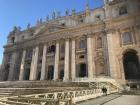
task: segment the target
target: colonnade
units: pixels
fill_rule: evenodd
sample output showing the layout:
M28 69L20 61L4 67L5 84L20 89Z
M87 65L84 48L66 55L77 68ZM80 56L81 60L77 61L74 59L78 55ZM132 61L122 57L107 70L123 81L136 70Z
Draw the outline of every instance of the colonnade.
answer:
M67 81L72 80L74 81L77 77L76 76L76 39L72 38L73 39L65 39L65 47L64 64L64 74L63 81ZM86 53L87 73L87 77L88 79L92 79L92 78L96 77L96 70L93 48L93 39L92 35L87 35L86 40ZM110 72L110 76L114 78L116 78L117 74L115 59L115 55L113 53L113 49L112 34L107 34L107 43L108 57L109 63L110 63L108 68L107 68ZM37 45L33 47L32 60L31 59L30 71L29 80L36 80L38 79L37 72L38 74L38 69L39 51L39 45ZM54 67L53 80L55 80L59 79L59 73L60 55L60 41L56 41L55 46L56 46L55 50L54 63ZM41 69L40 80L45 80L46 78L46 70L47 56L46 58L47 52L47 48L48 46L45 42L43 46L43 51ZM23 51L21 63L20 67L19 80L24 80L25 74L25 68L26 62L25 64L27 51L24 48ZM15 69L13 67L14 63L13 65L16 56L14 53L14 58L12 60L12 68L10 67L10 74L8 75L12 75L12 71L11 69ZM8 79L9 81L9 76Z
M64 71L64 76L63 81L69 81L70 77L73 81L76 77L76 44L75 39L69 40L71 39L66 39L65 42L65 48ZM95 75L95 67L93 54L92 47L93 47L91 41L92 43L92 37L87 37L87 56L88 72L88 78L93 78ZM36 80L37 78L37 66L38 60L39 46L35 46L35 48L33 48L32 61L31 60L30 75L29 80ZM58 41L56 41L56 46L54 66L54 73L53 80L57 80L58 79L59 63L60 47L60 42ZM44 44L43 47L42 66L41 64L41 76L40 80L45 80L46 72L46 66L47 56L46 58L47 50L47 44ZM22 59L20 69L19 80L23 80L25 67L25 60L26 50L23 50ZM71 44L71 49L70 46L70 42ZM71 57L71 61L70 59ZM71 73L70 71L71 69ZM69 74L70 72L71 74ZM71 75L71 77L69 76Z

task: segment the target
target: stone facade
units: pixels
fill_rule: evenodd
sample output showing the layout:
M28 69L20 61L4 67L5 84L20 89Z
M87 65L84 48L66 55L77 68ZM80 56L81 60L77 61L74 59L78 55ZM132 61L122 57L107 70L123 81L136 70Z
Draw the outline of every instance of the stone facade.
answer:
M10 80L53 80L74 81L77 79L85 78L90 79L101 77L105 77L123 81L128 80L136 79L136 80L140 79L140 21L140 0L115 0L111 1L107 0L104 0L105 4L103 7L95 9L90 9L87 4L85 12L75 13L75 10L72 10L72 14L70 15L68 9L66 12L66 16L60 16L60 14L56 17L55 13L52 14L52 21L47 17L45 22L38 20L37 25L33 27L28 26L26 30L22 31L21 32L20 27L15 27L13 31L9 33L7 44L3 47L5 48L2 65L0 73L0 79L5 81Z

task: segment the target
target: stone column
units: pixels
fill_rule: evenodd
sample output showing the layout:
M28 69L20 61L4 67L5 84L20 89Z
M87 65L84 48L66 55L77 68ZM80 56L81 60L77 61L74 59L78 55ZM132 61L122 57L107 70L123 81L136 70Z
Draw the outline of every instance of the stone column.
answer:
M95 76L95 66L94 62L93 51L92 40L91 36L88 36L87 39L87 58L88 72L88 78L91 79Z
M54 71L54 78L52 79L57 80L58 79L58 75L59 63L59 42L56 42L56 47L55 58Z
M32 50L34 51L33 52L31 65L30 78L30 80L36 80L37 78L37 69L38 59L39 47L38 46Z
M6 60L6 54L3 54L3 58L1 67L0 68L0 80L4 80L4 76L6 76L5 70Z
M113 45L114 43L112 39L113 34L111 33L107 33L107 42L108 52L108 56L109 60L108 58L109 62L109 68L108 68L110 71L110 75L112 78L116 78L117 77L117 73L116 69L117 67L116 66L116 62L114 52Z
M41 76L40 80L45 80L46 70L46 58L47 46L45 44L43 50L42 63L41 72Z
M22 59L20 67L20 71L19 80L24 80L24 76L25 64L26 51L25 49L23 52Z
M14 80L15 69L17 56L16 54L18 53L14 52L13 51L12 56L10 62L9 74L8 79L9 81Z
M72 43L72 53L71 58L72 56L71 61L71 73L72 79L73 81L76 77L76 70L75 57L75 40L73 38Z
M69 39L66 39L65 44L65 56L64 69L64 81L68 81L69 79Z

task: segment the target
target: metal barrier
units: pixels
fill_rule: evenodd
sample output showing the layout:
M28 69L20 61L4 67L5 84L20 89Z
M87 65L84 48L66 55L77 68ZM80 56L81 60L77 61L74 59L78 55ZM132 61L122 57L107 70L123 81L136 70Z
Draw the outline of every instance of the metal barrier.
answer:
M60 92L49 93L39 94L25 95L19 96L15 96L7 98L4 98L0 100L2 102L7 104L11 104L9 103L16 105L33 105L31 104L36 105L71 105L77 102L78 102L90 99L95 98L99 96L102 96L102 92L101 89L92 89L90 90L86 90L76 91ZM113 89L115 90L108 91L108 94L116 92L118 92L118 90L117 89Z
M103 95L102 91L102 87L106 87L108 91L107 90L107 94L116 93L114 92L119 92L119 89L117 85L112 82L108 81L109 82L102 81L104 82L99 81L101 82L89 82L89 88L87 87L89 89L85 90L74 91L58 92L46 93L36 94L26 95L16 96L1 98L0 101L1 102L6 105L12 105L10 104L15 105L72 105L76 103L77 102L78 102L94 98L98 97Z

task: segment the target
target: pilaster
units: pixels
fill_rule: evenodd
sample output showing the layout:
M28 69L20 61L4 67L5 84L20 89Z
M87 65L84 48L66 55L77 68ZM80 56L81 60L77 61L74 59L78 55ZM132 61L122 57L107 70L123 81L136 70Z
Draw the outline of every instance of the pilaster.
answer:
M113 36L112 32L108 33L107 34L107 44L108 50L108 54L109 60L108 58L109 62L109 65L110 75L112 78L116 78L117 77L117 73L116 69L117 67L116 66L116 62L114 52L115 54L113 47L114 43L112 37Z
M120 69L121 75L121 79L125 81L125 74L123 64L123 58L122 55L119 59Z

